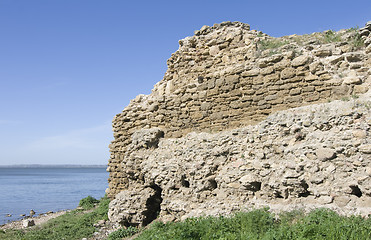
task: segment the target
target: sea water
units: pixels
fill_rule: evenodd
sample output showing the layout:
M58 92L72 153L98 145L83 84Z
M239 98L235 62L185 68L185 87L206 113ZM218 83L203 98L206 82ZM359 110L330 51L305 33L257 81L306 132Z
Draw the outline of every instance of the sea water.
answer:
M30 210L33 209L38 214L45 213L49 211L56 211L76 208L81 200L89 195L97 199L99 199L105 195L105 190L108 186L107 180L108 174L105 167L97 168L71 168L51 167L29 168L15 168L0 168L0 225L10 221L21 219L21 214L29 215ZM8 213L13 216L7 217Z

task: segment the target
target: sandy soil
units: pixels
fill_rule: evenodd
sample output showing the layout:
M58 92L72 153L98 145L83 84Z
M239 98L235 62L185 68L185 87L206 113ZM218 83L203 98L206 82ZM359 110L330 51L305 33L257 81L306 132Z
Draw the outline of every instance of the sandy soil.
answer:
M35 226L37 226L47 222L49 220L57 217L64 214L71 210L62 210L64 211L60 211L52 213L42 214L35 217L29 217L26 219L33 219L35 223ZM24 228L22 222L25 218L20 220L11 222L8 223L0 226L1 231L2 230L9 229L22 229Z

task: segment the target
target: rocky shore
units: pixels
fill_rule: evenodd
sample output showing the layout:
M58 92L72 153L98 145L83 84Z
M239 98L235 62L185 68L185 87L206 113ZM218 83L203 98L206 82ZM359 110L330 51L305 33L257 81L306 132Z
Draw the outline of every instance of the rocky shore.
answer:
M13 229L23 229L34 226L38 226L45 223L51 219L55 218L64 214L72 210L63 210L61 211L44 213L34 217L24 217L23 219L10 222L7 223L0 226L0 230Z
M67 213L72 213L74 210L60 210L62 211L42 213L36 216L26 216L22 219L14 221L9 222L0 226L0 232L3 231L5 232L15 230L31 230L35 229L39 227L43 228L43 225L49 221L63 215ZM121 228L118 224L103 219L98 221L92 225L96 229L92 236L89 237L87 236L80 239L84 240L100 240L107 239L109 234ZM88 214L95 210L93 209L85 210L81 207L77 207L75 210L83 210L76 213L77 215L82 214Z

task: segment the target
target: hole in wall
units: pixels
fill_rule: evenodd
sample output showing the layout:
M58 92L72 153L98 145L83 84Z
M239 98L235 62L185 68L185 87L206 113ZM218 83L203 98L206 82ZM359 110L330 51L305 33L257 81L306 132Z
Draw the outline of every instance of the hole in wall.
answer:
M145 147L148 148L157 148L160 140L160 138L164 138L164 132L160 130L161 131L158 131L154 137L145 143Z
M217 188L217 181L216 183L215 179L209 179L208 182L209 180L209 185L211 190L213 190Z
M182 176L181 179L181 185L184 187L189 188L190 186L189 180L188 182L185 178L185 176Z
M361 197L362 196L362 192L359 188L358 186L354 185L352 185L351 187L350 185L351 191L352 189L351 194L356 196L358 197Z
M197 81L198 79L198 83L200 83L200 84L204 82L204 77L200 76L198 76Z
M304 181L302 181L300 185L303 189L303 191L297 195L299 196L297 197L308 197L310 194L309 190L308 192L309 185Z
M261 190L261 182L252 182L248 185L246 189L251 191L256 192Z
M281 193L281 192L278 191L274 193L274 197L277 198L284 198Z
M148 198L146 202L146 209L143 213L144 217L143 222L143 226L145 226L147 225L157 218L161 210L161 204L162 200L163 200L161 196L162 190L157 184L151 186L152 189L155 190L155 194Z

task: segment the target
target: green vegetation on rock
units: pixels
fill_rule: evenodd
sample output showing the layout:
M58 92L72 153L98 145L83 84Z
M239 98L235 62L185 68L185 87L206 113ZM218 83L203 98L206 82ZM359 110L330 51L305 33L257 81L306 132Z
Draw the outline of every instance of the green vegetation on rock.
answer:
M264 50L271 49L275 49L283 46L289 44L289 42L288 41L277 38L271 38L273 39L263 40L262 40L258 42L259 46L259 49Z
M323 39L324 43L328 43L339 42L342 40L340 34L335 32L331 30L327 30L329 31L325 31L323 35Z

